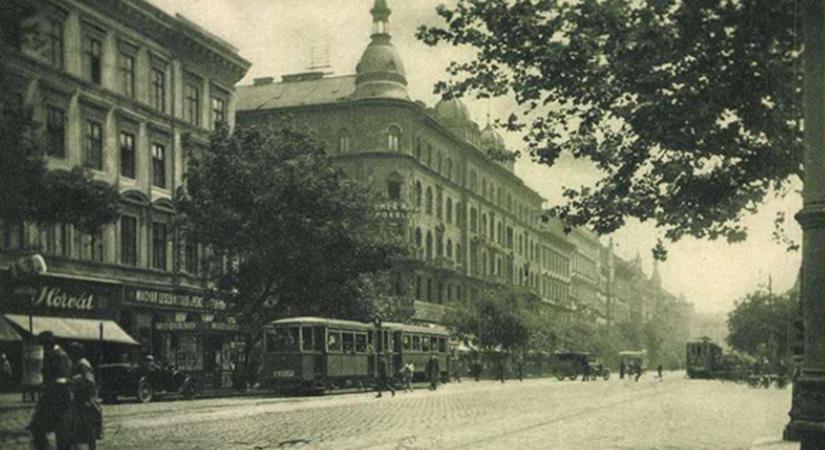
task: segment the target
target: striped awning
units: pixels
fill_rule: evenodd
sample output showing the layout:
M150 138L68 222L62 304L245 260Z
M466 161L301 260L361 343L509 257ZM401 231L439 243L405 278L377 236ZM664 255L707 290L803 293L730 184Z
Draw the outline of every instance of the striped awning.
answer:
M112 320L86 319L39 316L32 316L31 333L35 336L44 331L51 331L56 338L92 341L100 341L132 345L141 345ZM26 315L6 314L5 318L25 332L29 332L29 322L30 316Z

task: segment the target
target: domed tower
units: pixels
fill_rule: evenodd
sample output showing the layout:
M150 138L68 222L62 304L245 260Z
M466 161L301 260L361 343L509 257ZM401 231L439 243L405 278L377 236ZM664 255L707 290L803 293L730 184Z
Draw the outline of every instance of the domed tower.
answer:
M406 89L407 81L403 62L396 48L392 45L388 27L391 11L388 7L385 0L376 0L371 11L373 19L373 30L370 43L362 55L356 69L356 88L353 99L378 98L393 98L410 100Z
M475 144L479 144L478 137L478 128L477 123L473 122L468 109L464 103L457 99L442 100L435 105L435 112L440 122L452 131L463 138Z
M488 119L488 123L481 133L480 140L480 145L483 150L496 152L509 155L506 145L502 136L492 127ZM505 160L498 160L496 161L510 171L514 171L514 160L509 158Z

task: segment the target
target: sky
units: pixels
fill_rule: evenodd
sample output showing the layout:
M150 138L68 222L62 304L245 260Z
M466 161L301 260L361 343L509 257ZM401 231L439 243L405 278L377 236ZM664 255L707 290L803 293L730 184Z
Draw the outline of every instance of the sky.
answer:
M253 65L241 84L250 84L254 78L306 71L313 52L327 61L336 75L352 74L363 50L369 42L372 0L148 0L171 14L179 13L234 45ZM801 198L794 193L783 199L770 199L753 215L743 220L750 233L747 241L735 244L687 238L668 244L668 259L659 265L664 287L675 295L684 294L698 312L717 313L729 311L737 299L758 288L766 288L769 282L776 293L793 287L802 258L799 252L789 252L772 240L773 220L777 212L784 211L788 220L788 236L801 243L801 230L791 218L802 206ZM472 49L442 46L431 48L416 40L413 33L420 24L441 24L434 8L440 3L449 3L453 0L387 0L391 9L390 26L393 42L405 62L410 97L432 106L440 99L433 92L433 83L448 78L445 69L450 61L466 59L473 55ZM589 163L565 156L552 168L537 164L524 155L516 162L515 171L527 184L548 199L548 206L560 200L563 187L576 187L596 181L599 175ZM631 221L612 236L617 254L627 260L641 254L645 271L651 273L653 261L650 250L662 234L651 224ZM517 106L510 97L488 100L464 99L474 120L484 126L488 112L493 120L506 118ZM515 133L503 133L509 149L521 149L521 136Z

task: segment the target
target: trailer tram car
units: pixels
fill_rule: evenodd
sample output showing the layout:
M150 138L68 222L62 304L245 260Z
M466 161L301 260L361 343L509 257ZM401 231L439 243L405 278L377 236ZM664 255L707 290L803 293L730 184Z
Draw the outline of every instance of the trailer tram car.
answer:
M272 321L264 328L262 380L271 388L279 390L299 389L321 391L338 387L357 386L370 383L374 375L374 360L373 343L375 331L372 325L360 322L312 317L298 317Z
M434 326L420 326L395 323L387 323L383 326L391 332L393 347L393 362L392 367L396 374L405 364L412 363L415 369L413 376L413 381L422 381L428 378L426 371L431 355L435 354L439 363L440 379L445 380L449 378L449 334L446 328Z

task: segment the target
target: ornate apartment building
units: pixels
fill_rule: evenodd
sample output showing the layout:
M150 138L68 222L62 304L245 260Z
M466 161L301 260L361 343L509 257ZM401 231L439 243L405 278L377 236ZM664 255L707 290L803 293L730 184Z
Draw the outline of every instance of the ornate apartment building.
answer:
M117 222L90 236L68 226L40 227L33 224L3 224L0 245L0 269L6 268L20 256L40 252L45 258L49 272L39 278L36 299L3 289L4 312L36 315L35 327L55 327L55 320L66 319L67 331L77 324L72 318L108 319L116 322L155 356L177 364L181 369L206 372L218 385L228 364L229 334L238 328L224 315L225 303L209 296L201 269L202 249L197 243L182 240L173 223L175 189L181 185L187 154L181 143L187 135L194 145L208 145L209 134L219 122L234 125L235 85L250 67L233 46L182 17L170 16L143 0L13 0L29 9L22 25L36 34L38 39L23 39L20 47L12 48L5 42L10 60L2 62L13 73L15 87L23 103L32 109L46 136L49 170L69 170L79 165L89 169L97 180L116 186L122 197L123 214ZM58 297L91 299L78 309L79 302L37 302L46 292ZM0 282L8 278L8 272L0 270ZM6 319L20 321L12 313Z
M415 257L395 269L397 295L414 298L417 321L439 321L442 303L474 295L480 287L500 284L521 287L545 298L548 303L565 310L569 306L568 291L572 247L560 229L541 223L543 198L514 174L512 161L492 160L487 150L506 152L502 138L489 124L482 129L472 120L465 105L458 100L440 101L433 109L408 97L405 63L391 41L388 26L390 11L385 2L378 0L371 11L374 25L371 41L358 62L355 75L328 77L319 71L285 76L277 83L271 78L257 79L252 86L238 86L238 122L244 125L266 125L288 117L309 127L333 150L336 163L354 178L370 184L376 191L385 193L387 214L399 221L399 231L415 250Z

